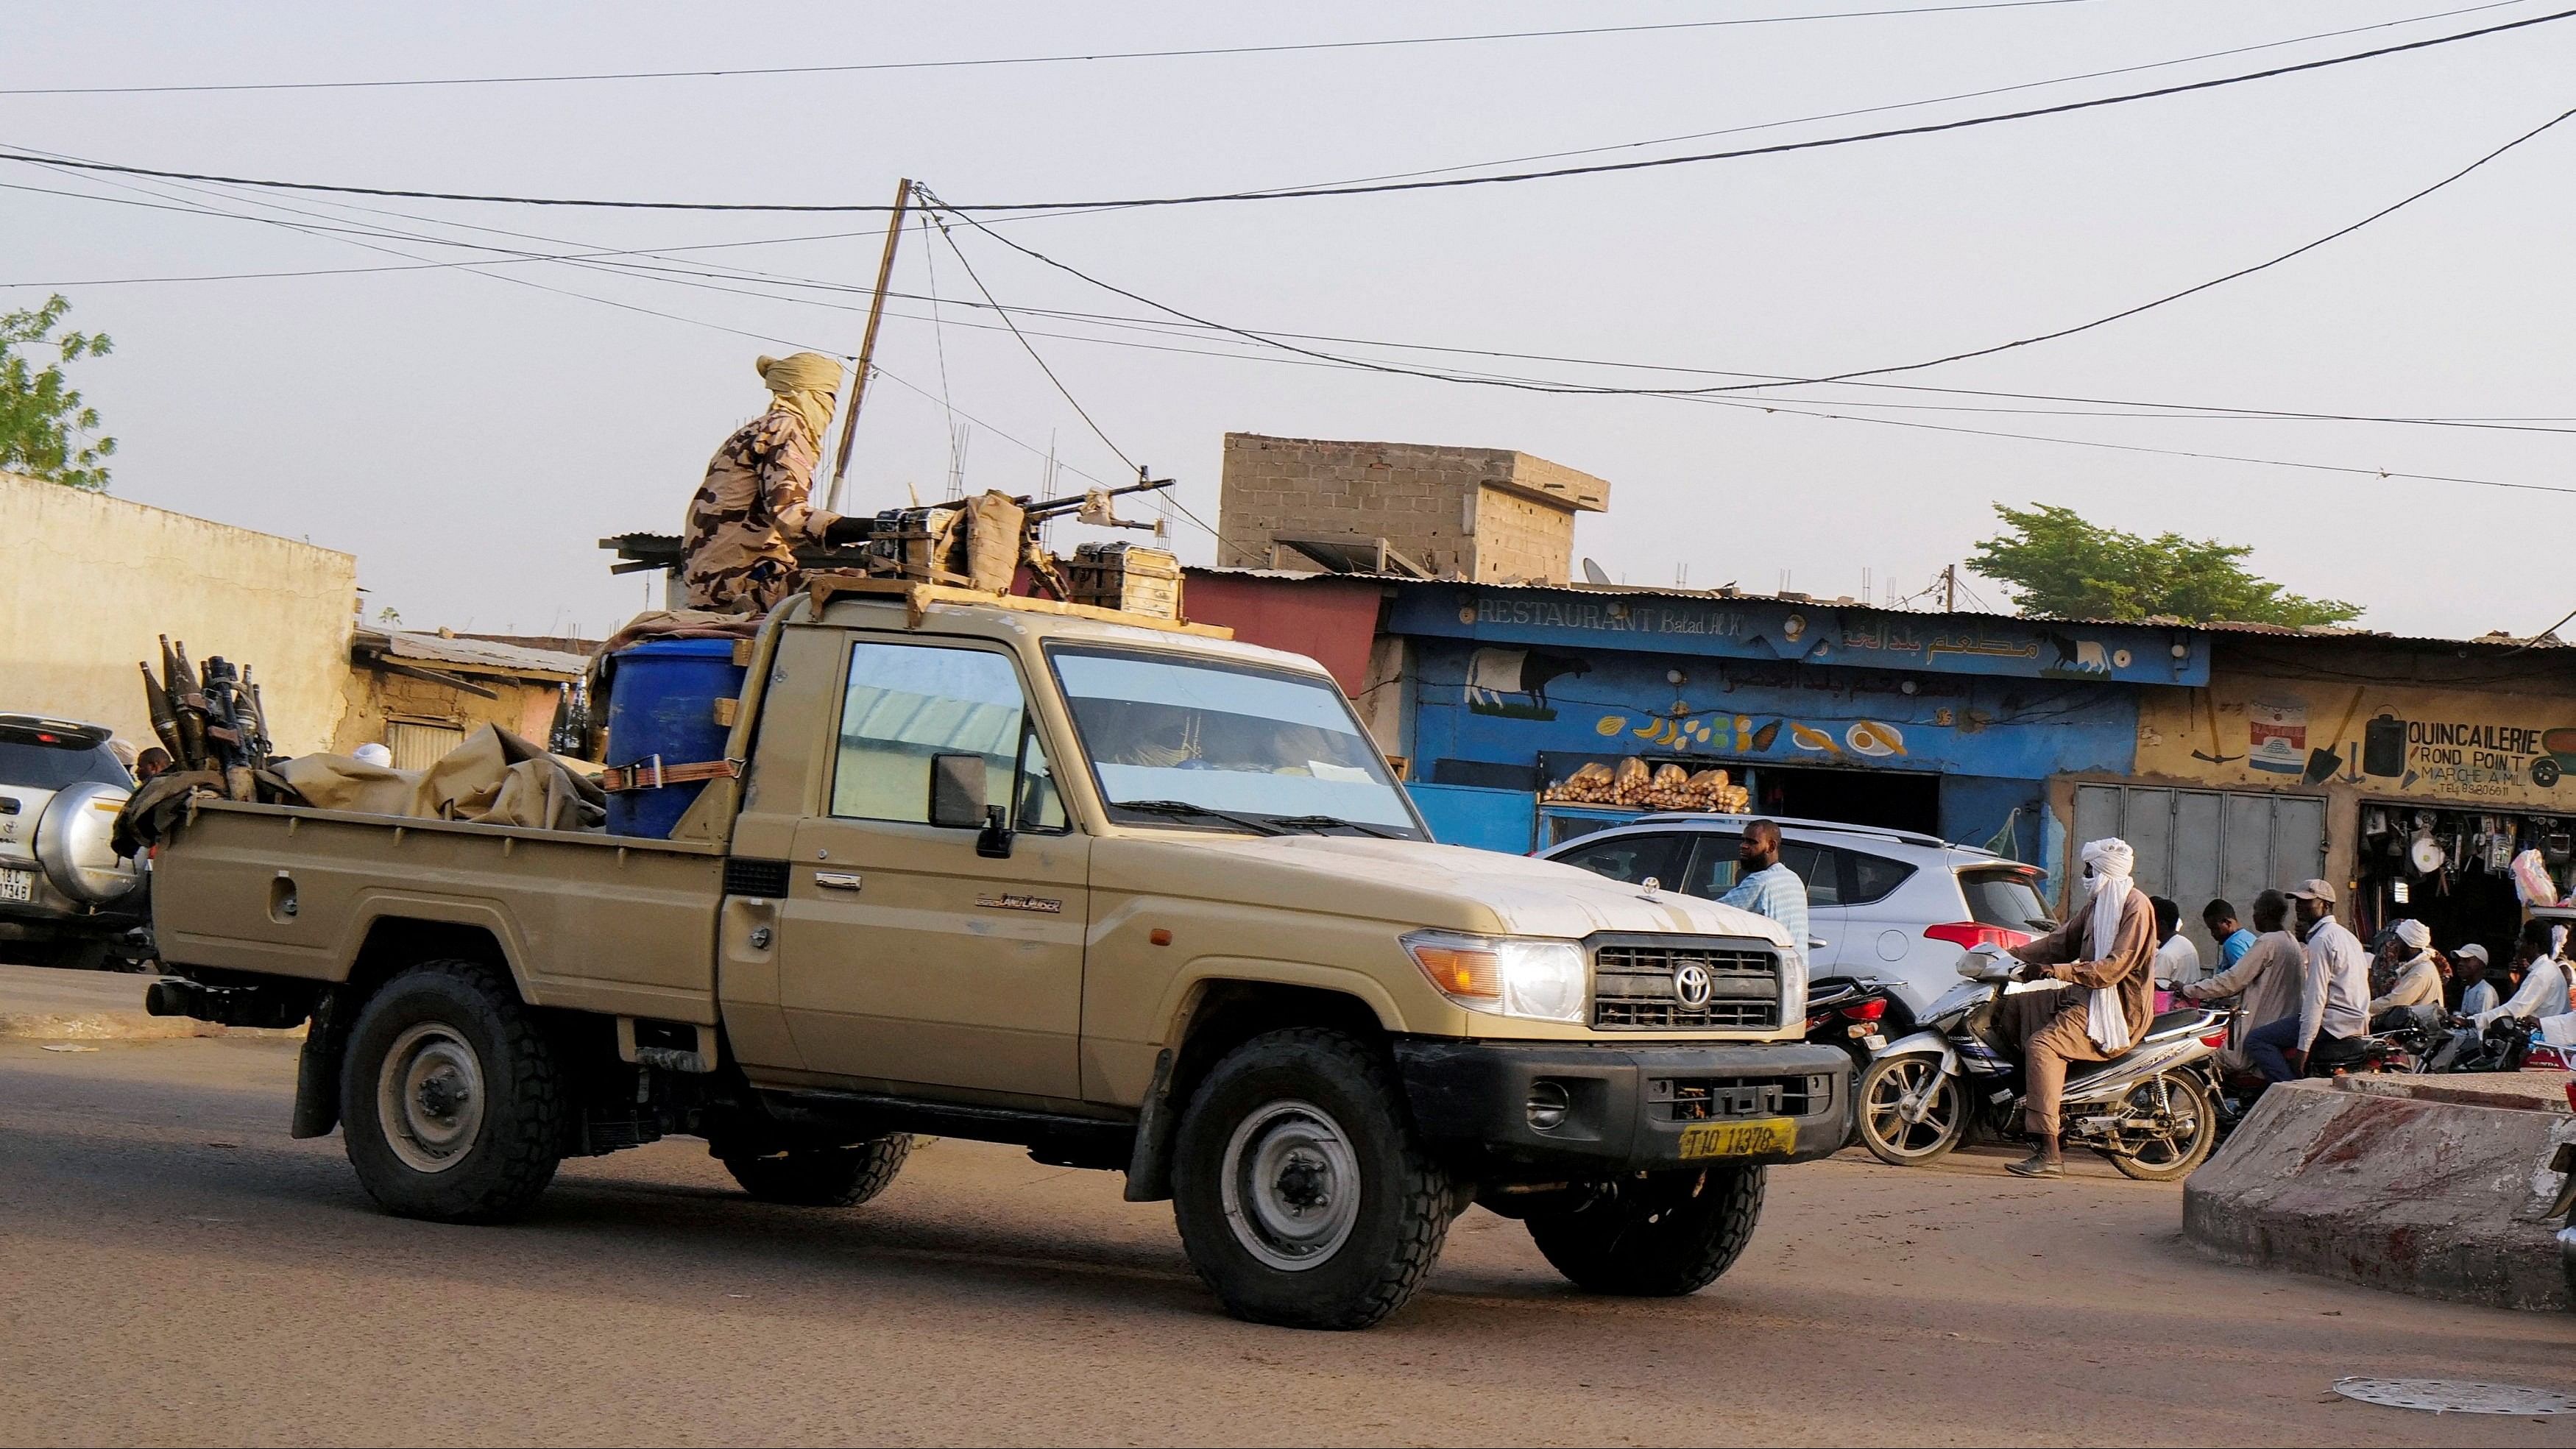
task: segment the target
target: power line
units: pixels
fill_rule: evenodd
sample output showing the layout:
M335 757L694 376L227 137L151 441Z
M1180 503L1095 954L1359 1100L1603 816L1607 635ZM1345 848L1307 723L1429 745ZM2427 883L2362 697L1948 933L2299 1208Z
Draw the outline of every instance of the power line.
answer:
M2172 58L1943 95L1619 143L1523 155L1402 172L1336 179L1276 189L1292 190L1396 180L1630 150L1918 108L2166 68L2443 19L2523 4L2526 0L2489 0L2483 4Z
M1836 382L1920 370L2053 341L2121 321L2282 264L2349 235L2447 187L2505 154L2576 116L2576 108L2571 108L2484 154L2458 170L2350 224L2270 258L2098 318L2032 336L1916 362L1850 371L1786 384L1748 384L1733 390Z
M938 230L978 291L993 308L1056 390L1106 447L1130 468L1137 468L1135 461L1113 441L1023 334L1006 309L1002 309L955 241L945 224L941 223ZM913 191L933 214L942 205L927 188L916 183ZM1138 468L1140 482L1143 470Z
M1320 52L1682 31L2042 7L2096 2L2092 0L1969 0L1963 3L1897 8L1643 24L1357 40L1133 51L723 69L324 81L224 83L0 89L0 96L50 96L342 90L733 78L892 72Z
M382 274L547 262L580 265L673 285L738 278L760 285L851 294L868 290L851 284L738 268L724 272L637 266L616 258L838 239L875 233L830 233L718 243L549 254L400 232L312 226L294 228L308 233L392 236L490 252L492 256L380 266L298 269L241 273L0 283L0 288L62 289L95 286ZM1994 408L1952 404L1906 404L1846 399L1841 406L1877 409L2046 415L2338 422L2554 434L2576 433L2576 429L2546 425L2576 418L2495 418L2352 414L1966 388L1837 380L1837 386L1949 396L2080 405L2069 409ZM1262 328L1241 330L1247 337L1279 337L1395 350L1567 364L1588 367L1751 379L1742 391L1813 381L1793 374L1429 344ZM891 292L890 297L931 304L929 315L895 311L895 317L933 322L936 343L942 305L1044 317L1165 337L1227 335L1222 329L1191 322L942 298L934 287L928 295ZM1186 355L1343 367L1355 364L1321 354L1295 358L1147 344L1074 333L1035 331L1031 336ZM207 209L0 183L2 188L273 225L271 219ZM839 304L711 285L702 289L796 305L859 310ZM1727 390L1633 389L1638 396ZM563 239L511 231L503 234L565 244ZM1421 374L1445 380L1474 381L1469 375ZM995 331L975 323L951 321L943 325ZM434 224L494 230L441 220Z
M2576 116L2572 108L2493 149L2453 173L2342 228L2263 261L2092 320L2029 337L1927 360L1799 379L1722 384L1696 388L1643 388L1482 377L1341 356L1283 341L1279 337L1212 321L1122 288L1009 238L976 218L932 200L999 244L1101 289L1194 324L1295 353L1382 372L1538 392L1605 395L1697 396L1755 392L1778 387L1832 383L1921 369L2025 347L2095 329L2274 267L2357 231L2464 178L2509 151Z
M2481 28L2344 55L2140 91L1914 126L1744 148L1531 171L1347 185L1099 200L946 204L954 213L999 212L1047 213L1405 193L1610 174L1807 151L1989 126L2232 86L2437 47L2574 18L2575 8ZM98 172L262 188L414 199L561 207L708 212L882 213L891 209L886 203L753 203L645 201L525 196L342 185L186 172L102 162L60 163ZM41 159L17 152L0 152L0 160L31 162Z

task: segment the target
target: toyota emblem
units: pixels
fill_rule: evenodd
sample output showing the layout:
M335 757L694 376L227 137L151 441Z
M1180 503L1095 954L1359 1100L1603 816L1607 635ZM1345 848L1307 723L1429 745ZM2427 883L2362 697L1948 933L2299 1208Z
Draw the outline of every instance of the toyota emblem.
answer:
M1673 992L1680 1005L1686 1009L1699 1010L1708 1006L1714 994L1714 978L1708 967L1700 962L1688 962L1676 969L1673 978Z

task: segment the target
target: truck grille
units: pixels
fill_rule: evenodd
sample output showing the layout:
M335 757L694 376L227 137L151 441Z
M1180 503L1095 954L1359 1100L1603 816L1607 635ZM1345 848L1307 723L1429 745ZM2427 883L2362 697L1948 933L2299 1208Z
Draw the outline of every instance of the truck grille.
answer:
M1685 945L1618 942L1599 944L1594 951L1593 1027L1605 1030L1689 1030L1774 1028L1780 1024L1780 968L1776 952L1762 944ZM1704 969L1711 980L1705 1002L1686 1001L1676 983L1692 965Z

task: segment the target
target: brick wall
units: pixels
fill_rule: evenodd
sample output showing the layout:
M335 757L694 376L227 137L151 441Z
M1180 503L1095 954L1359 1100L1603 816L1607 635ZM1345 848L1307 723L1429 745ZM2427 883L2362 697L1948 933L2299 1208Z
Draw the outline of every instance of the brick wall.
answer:
M1217 562L1232 567L1313 566L1290 550L1273 550L1279 537L1385 539L1395 550L1438 575L1493 581L1516 579L1565 582L1570 568L1574 511L1606 509L1608 484L1587 474L1512 450L1279 438L1250 434L1225 436Z

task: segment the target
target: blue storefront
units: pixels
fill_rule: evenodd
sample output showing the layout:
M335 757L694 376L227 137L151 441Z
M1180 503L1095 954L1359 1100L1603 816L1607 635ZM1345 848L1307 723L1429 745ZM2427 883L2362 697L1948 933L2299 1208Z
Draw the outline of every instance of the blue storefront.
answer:
M2205 685L2210 671L2207 639L2191 629L2058 623L1998 616L1908 613L1790 600L1421 581L1395 585L1380 628L1404 641L1404 729L1416 797L1443 840L1525 852L1622 816L1618 810L1548 803L1546 793L1586 764L1635 759L1697 771L1722 767L1751 793L1754 812L1921 830L2047 865L2063 852L2044 801L2052 775L2129 772L2135 751L2139 685Z

